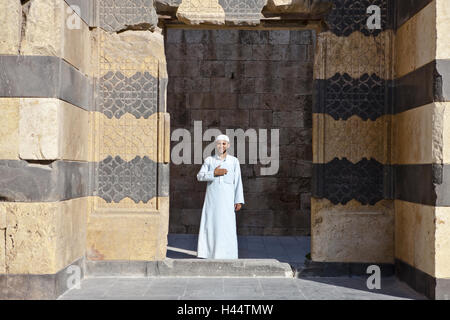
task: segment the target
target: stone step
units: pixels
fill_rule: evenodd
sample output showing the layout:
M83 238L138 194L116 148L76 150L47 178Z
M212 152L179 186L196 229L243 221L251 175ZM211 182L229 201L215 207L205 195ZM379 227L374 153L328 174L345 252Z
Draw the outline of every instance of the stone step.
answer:
M170 259L168 258L162 261L86 261L85 273L86 277L110 277L114 276L131 277L259 277L282 278L292 278L294 273L290 265L274 259L249 259L227 260L189 259Z

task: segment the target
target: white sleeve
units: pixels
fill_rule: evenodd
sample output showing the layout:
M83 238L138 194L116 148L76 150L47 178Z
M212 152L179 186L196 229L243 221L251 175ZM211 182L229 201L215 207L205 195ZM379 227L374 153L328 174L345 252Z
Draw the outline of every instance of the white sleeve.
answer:
M241 173L239 160L237 158L235 165L235 169L234 173L235 173L234 179L235 191L235 204L239 203L244 204L243 184L242 183Z
M200 181L214 181L214 169L211 171L209 171L209 160L210 158L208 157L203 164L200 170L197 175L197 180Z

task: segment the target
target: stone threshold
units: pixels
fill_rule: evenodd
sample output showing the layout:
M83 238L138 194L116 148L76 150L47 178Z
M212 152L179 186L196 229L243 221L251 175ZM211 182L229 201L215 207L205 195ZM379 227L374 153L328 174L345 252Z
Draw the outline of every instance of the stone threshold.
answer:
M373 272L367 273L369 266L378 266L380 269L380 275L383 277L390 277L395 275L395 265L387 263L355 263L333 262L319 262L308 260L306 260L304 264L291 264L294 272L294 277L298 278L317 277L360 277L365 276L367 277L373 274Z
M293 270L289 264L280 262L274 259L249 259L227 260L189 259L172 259L168 258L161 261L94 261L86 260L86 277L260 277L283 278L293 278L294 274Z

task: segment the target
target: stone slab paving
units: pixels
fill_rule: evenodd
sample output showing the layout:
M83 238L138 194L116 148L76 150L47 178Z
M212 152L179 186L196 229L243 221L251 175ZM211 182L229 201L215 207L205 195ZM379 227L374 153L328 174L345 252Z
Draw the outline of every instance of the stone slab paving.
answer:
M278 278L179 278L172 277L168 278L159 277L151 278L122 278L116 277L106 278L87 278L82 281L80 289L72 289L60 297L61 300L395 300L426 299L425 297L417 293L394 277L382 278L380 290L369 290L366 286L366 277L336 278L292 278L288 279Z
M112 299L125 300L275 300L370 300L427 299L394 277L388 277L382 278L380 290L369 290L366 285L367 277L338 277L332 278L318 277L288 278L202 277L180 277L97 277L87 278L82 281L80 289L73 289L62 295L59 299L66 300L108 300ZM310 251L310 237L238 236L239 259L276 259L282 262L294 264L303 264L305 257ZM171 234L168 237L168 246L167 257L173 259L196 259L197 235Z

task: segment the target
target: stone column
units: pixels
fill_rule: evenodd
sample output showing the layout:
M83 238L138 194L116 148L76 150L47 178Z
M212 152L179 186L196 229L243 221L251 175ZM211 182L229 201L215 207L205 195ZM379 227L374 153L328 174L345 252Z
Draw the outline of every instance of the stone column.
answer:
M114 260L139 261L161 260L165 258L167 241L169 200L168 195L169 151L169 124L166 109L166 95L167 77L163 38L156 26L157 18L152 0L139 2L126 0L120 2L102 1L97 2L95 22L96 27L92 33L93 76L95 80L95 105L91 120L93 124L91 158L94 165L92 172L93 196L92 206L88 219L87 246L87 259L97 261L110 261Z
M83 274L82 262L85 255L89 188L89 113L92 97L89 60L90 51L88 23L62 0L32 0L22 6L20 0L0 0L0 18L4 26L0 32L0 109L2 113L0 122L0 299L16 298L52 299L68 289L66 281L70 273L65 272L70 266L81 278Z
M450 3L444 0L422 1L418 4L407 1L400 1L397 9L397 29L395 47L395 67L396 89L395 101L393 162L395 166L395 250L396 270L398 277L416 290L431 298L442 299L450 299L450 222L449 218L450 196L449 182L450 170L449 146L448 135L449 130L450 72L450 51L448 47L450 40Z
M394 209L391 192L390 168L391 86L391 56L393 36L390 1L358 1L334 0L333 8L325 20L329 30L319 34L316 53L315 72L315 91L313 111L313 197L311 205L312 260L336 268L346 274L356 271L365 273L365 266L374 263L391 270L394 259ZM381 29L368 29L367 22L369 15L366 9L373 4L380 8Z

